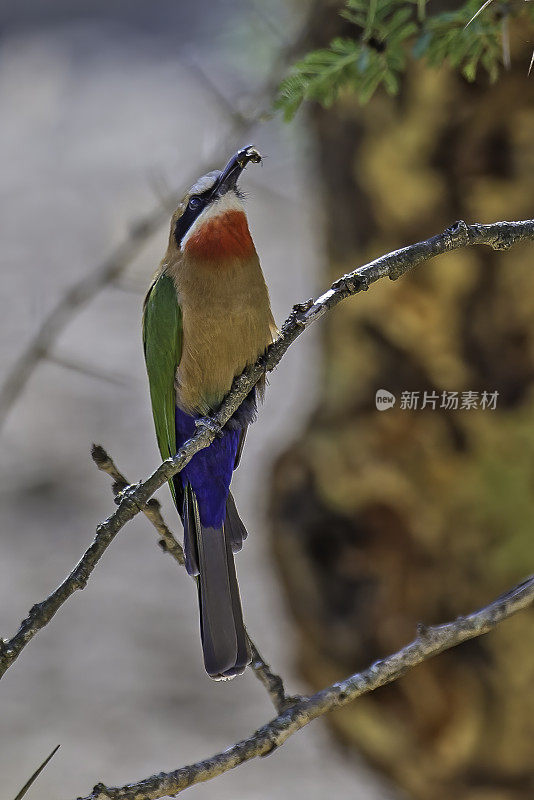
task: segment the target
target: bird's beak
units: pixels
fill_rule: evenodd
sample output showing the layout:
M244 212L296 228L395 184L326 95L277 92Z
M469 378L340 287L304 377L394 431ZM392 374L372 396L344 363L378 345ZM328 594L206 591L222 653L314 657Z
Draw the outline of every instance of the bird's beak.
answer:
M254 146L250 145L241 149L230 159L217 180L213 188L213 196L217 195L222 196L228 191L236 188L237 181L242 172L249 162L258 163L262 162L262 156Z

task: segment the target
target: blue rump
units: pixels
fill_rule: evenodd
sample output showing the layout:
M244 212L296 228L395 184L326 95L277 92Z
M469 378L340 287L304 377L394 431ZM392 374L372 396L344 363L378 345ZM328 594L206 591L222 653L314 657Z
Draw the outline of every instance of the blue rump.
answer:
M233 427L225 427L221 435L214 440L210 446L196 453L179 475L183 486L189 483L196 494L202 526L221 529L225 518L227 498L242 430L241 425ZM175 415L176 445L178 450L196 432L195 418L176 407Z

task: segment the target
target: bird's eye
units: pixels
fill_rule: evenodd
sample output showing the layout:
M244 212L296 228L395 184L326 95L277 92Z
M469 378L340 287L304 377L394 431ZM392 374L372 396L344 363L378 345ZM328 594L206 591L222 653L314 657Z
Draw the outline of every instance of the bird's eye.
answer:
M202 203L202 200L198 197L195 196L190 198L188 205L191 210L197 210L201 207Z

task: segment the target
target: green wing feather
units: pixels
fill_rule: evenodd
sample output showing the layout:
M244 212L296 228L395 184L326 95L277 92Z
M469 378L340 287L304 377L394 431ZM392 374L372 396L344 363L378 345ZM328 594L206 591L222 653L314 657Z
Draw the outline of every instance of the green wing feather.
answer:
M153 414L159 450L164 460L176 454L175 411L175 374L181 358L182 346L182 314L173 280L163 272L156 279L149 290L145 300L143 312L143 341ZM173 481L169 483L175 502L176 498Z

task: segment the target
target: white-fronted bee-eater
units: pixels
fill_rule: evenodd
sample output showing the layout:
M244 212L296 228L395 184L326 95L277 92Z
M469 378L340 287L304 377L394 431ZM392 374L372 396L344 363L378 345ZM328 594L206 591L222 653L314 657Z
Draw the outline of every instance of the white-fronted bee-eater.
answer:
M270 306L269 295L251 235L237 181L247 163L262 161L259 152L251 146L239 150L221 171L212 171L195 182L173 215L167 250L145 300L143 318L143 340L157 440L163 460L173 455L195 432L195 420L216 410L231 387L233 379L264 352L277 333ZM229 490L233 471L240 460L247 427L255 416L257 393L254 389L210 446L198 452L180 473L170 481L171 490L184 527L184 546L187 572L197 579L200 610L200 623L205 669L213 679L229 678L243 672L251 658L244 624L233 554L240 550L247 533Z

